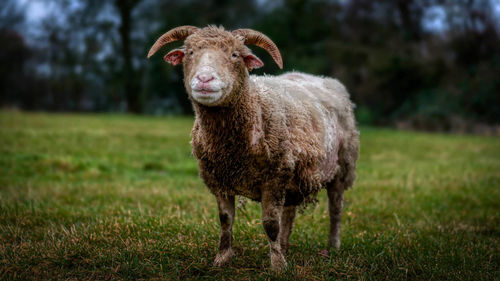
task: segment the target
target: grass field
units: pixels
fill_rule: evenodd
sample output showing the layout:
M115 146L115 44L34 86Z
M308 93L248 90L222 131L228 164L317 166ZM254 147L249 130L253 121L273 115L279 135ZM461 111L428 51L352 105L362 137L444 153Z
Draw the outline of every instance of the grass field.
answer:
M500 280L500 139L475 136L441 135L361 127L361 155L357 168L358 179L353 189L347 192L342 227L342 245L340 250L325 255L328 227L326 196L324 190L319 197L319 204L298 215L292 235L288 270L281 277L269 270L268 245L260 220L260 206L252 201L237 210L234 232L236 256L229 267L221 269L210 266L217 250L219 228L215 201L198 177L196 161L190 153L189 137L192 118L161 118L112 115L32 114L0 111L0 280L21 279L229 279L305 279L314 280L333 279L438 280L449 279Z

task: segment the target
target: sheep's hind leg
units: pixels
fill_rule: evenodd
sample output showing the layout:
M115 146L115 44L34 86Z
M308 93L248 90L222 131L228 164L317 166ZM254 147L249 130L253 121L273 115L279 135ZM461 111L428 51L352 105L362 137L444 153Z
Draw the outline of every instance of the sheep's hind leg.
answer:
M272 269L280 271L286 267L286 261L283 254L282 255L281 246L279 241L280 229L280 221L283 208L283 203L284 199L276 198L275 195L268 191L262 191L262 216L263 226L267 234L270 247L270 253L271 265Z
M289 206L283 207L283 211L282 213L280 230L279 239L281 247L282 253L285 254L288 252L289 246L289 238L291 234L292 229L296 213L296 206L290 205L292 206Z
M327 191L329 202L330 229L329 240L329 246L338 249L340 248L341 241L340 240L340 232L341 220L343 204L343 197L344 189L342 183L337 179L333 182L327 185Z
M229 196L225 197L221 196L217 196L217 201L219 213L219 217L221 226L220 240L219 247L219 251L214 261L214 265L219 267L229 263L234 254L233 247L233 241L232 230L233 222L235 214L235 200L234 196Z

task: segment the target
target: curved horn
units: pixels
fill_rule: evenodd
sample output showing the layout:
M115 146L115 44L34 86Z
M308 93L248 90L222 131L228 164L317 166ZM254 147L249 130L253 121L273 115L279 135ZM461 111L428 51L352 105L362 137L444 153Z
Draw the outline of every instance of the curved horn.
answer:
M166 44L174 41L183 40L193 33L198 30L198 28L194 26L190 26L186 25L187 26L182 26L174 28L165 33L159 38L157 40L151 48L148 53L147 58L149 58L155 53L162 47Z
M231 34L243 36L244 40L244 44L252 44L260 47L266 50L272 57L281 70L283 68L283 64L281 56L278 48L272 40L268 37L262 33L251 29L238 29L231 32L233 33Z

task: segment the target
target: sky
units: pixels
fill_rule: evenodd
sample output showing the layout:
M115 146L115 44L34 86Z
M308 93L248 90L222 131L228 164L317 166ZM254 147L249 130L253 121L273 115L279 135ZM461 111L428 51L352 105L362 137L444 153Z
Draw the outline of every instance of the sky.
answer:
M26 7L26 20L31 23L36 23L38 22L49 14L49 11L54 9L54 7L49 7L54 5L53 1L49 3L53 4L48 6L47 5L46 1L32 0L18 0L19 4Z
M28 24L28 28L36 27L36 24L40 22L44 18L57 9L57 5L55 1L37 0L18 0L19 4L25 7L26 11L26 19ZM446 18L446 12L442 7L436 6L427 10L425 19L422 23L423 28L432 32L440 32L446 30L446 26L445 22ZM500 19L500 4L500 0L490 0L494 9L492 11L496 18ZM257 0L261 4L269 0ZM496 23L500 30L500 20Z

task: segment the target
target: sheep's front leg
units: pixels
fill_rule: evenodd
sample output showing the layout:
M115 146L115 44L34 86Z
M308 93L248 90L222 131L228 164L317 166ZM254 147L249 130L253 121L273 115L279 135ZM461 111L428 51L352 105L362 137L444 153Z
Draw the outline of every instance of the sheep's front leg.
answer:
M276 270L283 270L286 266L286 262L281 250L281 246L279 241L280 229L280 222L283 206L283 200L280 198L276 198L271 192L263 191L262 196L262 216L263 226L265 230L268 237L270 248L271 267Z
M225 197L221 196L217 196L217 201L219 213L219 217L221 226L220 240L219 247L219 251L214 261L214 265L219 267L229 263L234 254L233 247L232 227L235 214L235 200L234 196L229 196Z

